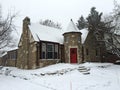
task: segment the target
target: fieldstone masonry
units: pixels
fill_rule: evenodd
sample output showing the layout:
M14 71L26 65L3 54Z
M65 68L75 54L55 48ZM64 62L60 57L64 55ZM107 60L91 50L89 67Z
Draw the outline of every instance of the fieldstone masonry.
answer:
M63 34L64 38L64 47L65 51L64 49L65 57L65 61L66 63L70 63L70 48L77 48L77 63L82 63L82 50L81 37L81 33L79 32L68 32Z

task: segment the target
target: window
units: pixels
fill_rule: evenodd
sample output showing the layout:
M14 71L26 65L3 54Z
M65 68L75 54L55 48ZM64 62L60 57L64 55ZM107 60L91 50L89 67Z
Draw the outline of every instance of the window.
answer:
M46 58L46 44L44 43L42 43L42 50L41 55L42 53L41 58L44 59Z
M78 42L81 42L81 37L79 35L78 40Z
M59 55L58 57L59 53L58 55L59 51L59 47L58 44L48 43L42 43L41 46L41 59L58 59Z
M68 42L69 38L67 36L65 39L65 42Z
M89 55L89 51L90 50L86 49L86 55Z
M54 44L47 44L47 59L53 59L54 57Z
M17 56L16 58L16 52L11 52L8 54L8 58L12 60L16 60Z
M55 44L55 48L54 57L56 59L58 59L58 46L59 45Z

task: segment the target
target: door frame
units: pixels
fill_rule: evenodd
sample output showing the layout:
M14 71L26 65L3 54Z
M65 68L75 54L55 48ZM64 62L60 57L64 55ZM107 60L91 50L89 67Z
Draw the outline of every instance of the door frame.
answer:
M78 62L78 46L70 46L69 49L69 63L71 63L70 56L70 49L72 48L76 48L77 50L77 64Z

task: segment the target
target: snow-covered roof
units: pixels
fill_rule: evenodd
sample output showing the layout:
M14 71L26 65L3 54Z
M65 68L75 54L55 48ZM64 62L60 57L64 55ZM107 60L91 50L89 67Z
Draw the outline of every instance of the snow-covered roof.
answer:
M8 52L4 52L4 53L0 55L0 57L2 57L8 54L6 53Z
M65 32L80 32L80 31L74 23L72 19L71 19Z
M29 28L32 34L35 41L39 41L40 40L45 41L56 42L62 44L63 44L64 40L63 34L65 33L72 32L81 32L82 34L81 39L82 37L82 42L83 44L88 34L88 30L87 29L79 30L72 20L71 20L66 30L63 30L54 28L39 24L40 23L31 23L29 26Z
M29 26L29 28L32 34L35 41L39 41L39 39L43 41L57 42L58 43L63 44L63 37L62 33L63 35L63 30L54 28L39 24L40 23L31 23Z
M82 39L82 43L84 43L87 37L88 33L89 32L87 28L80 30L81 34L82 33L81 37Z
M2 51L6 51L6 52L18 49L18 47L6 47L0 50Z
M10 51L18 49L18 47L6 47L2 49L1 48L0 57L2 57L7 54L8 51Z
M12 51L18 49L18 47L13 47L15 48L12 48L6 51Z
M81 36L82 40L82 44L83 44L87 37L88 33L89 32L87 28L80 30L79 30L73 21L72 19L69 23L69 24L65 33L68 32L81 32L83 34Z

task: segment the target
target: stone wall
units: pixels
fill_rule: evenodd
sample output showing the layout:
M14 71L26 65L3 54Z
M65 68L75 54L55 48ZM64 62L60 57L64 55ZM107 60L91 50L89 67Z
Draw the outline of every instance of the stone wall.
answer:
M6 66L10 66L15 67L16 65L16 60L12 60L8 59L6 65Z
M44 59L46 60L39 60L39 67L44 67L50 65L55 64L59 61L55 60L48 60Z
M65 62L65 54L64 45L60 45L59 49L59 53L61 54L59 54L61 62Z
M100 48L100 47L96 41L96 38L94 36L92 31L91 30L88 34L88 35L83 46L84 50L84 61L93 62L100 62L101 60L101 58L102 54L101 56L102 52L101 51L105 52L101 49L103 48ZM87 54L87 52L88 52L88 53Z
M28 61L29 59L28 64L28 68L31 69L31 68L34 69L36 68L37 61L36 63L37 59L36 55L37 57L36 53L37 54L36 42L32 43L31 42L29 49L28 53L29 51L28 55L29 53Z

